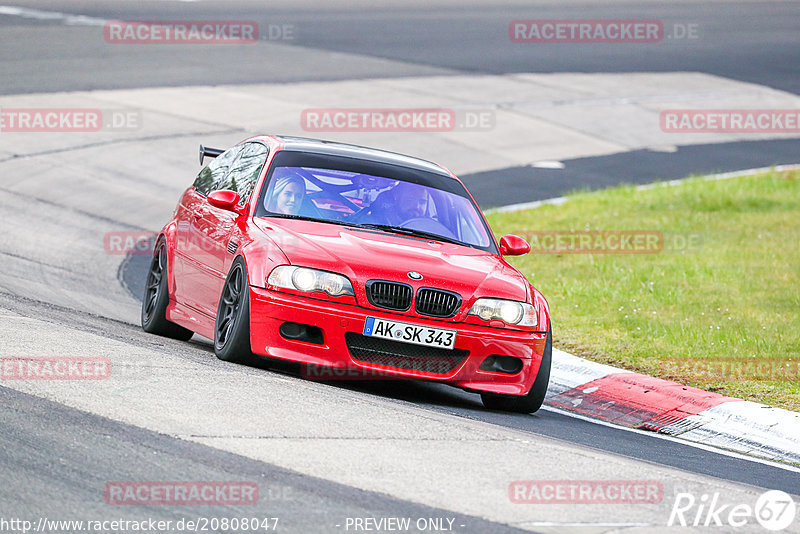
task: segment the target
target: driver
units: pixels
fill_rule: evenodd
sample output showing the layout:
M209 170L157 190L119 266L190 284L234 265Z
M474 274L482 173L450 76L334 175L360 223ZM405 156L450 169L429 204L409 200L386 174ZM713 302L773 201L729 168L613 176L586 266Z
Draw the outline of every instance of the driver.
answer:
M424 187L419 185L407 182L400 182L396 187L379 195L370 207L370 212L375 218L380 219L382 223L397 226L409 220L427 216L429 197Z
M401 182L395 189L398 201L397 210L402 222L407 220L426 216L428 204L428 195L425 189L420 185L405 182Z

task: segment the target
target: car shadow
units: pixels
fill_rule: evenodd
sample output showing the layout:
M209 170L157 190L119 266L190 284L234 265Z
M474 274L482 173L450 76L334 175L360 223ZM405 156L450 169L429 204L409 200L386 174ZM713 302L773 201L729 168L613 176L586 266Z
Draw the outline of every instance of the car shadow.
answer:
M298 363L261 356L254 356L245 366L250 368L273 372L324 384L328 386L362 393L383 398L399 400L423 406L454 409L462 412L495 412L484 407L478 393L468 392L446 384L429 381L420 381L395 379L391 380L344 380L340 379L328 380L309 378L304 370L304 365ZM156 337L159 344L174 343L178 346L186 343L194 349L215 358L213 345L213 341L196 334L188 341L166 341L166 338ZM525 414L508 414L526 417ZM138 327L131 327L136 330L141 331Z
M406 401L414 404L468 410L491 411L484 408L479 394L465 391L449 385L436 382L394 379L390 380L346 380L342 379L326 380L309 378L304 370L305 365L259 356L256 360L250 363L252 367L291 376L337 388L354 391L378 397Z
M378 397L399 400L423 406L455 409L461 413L478 412L495 412L484 407L478 393L468 392L447 384L428 381L393 379L389 380L346 380L342 379L326 380L307 377L307 367L300 363L270 358L265 356L255 356L245 365L250 368L277 373L323 384L327 386L358 392ZM196 348L214 357L212 341L196 334L188 343ZM512 414L500 412L513 417L529 417L529 414Z

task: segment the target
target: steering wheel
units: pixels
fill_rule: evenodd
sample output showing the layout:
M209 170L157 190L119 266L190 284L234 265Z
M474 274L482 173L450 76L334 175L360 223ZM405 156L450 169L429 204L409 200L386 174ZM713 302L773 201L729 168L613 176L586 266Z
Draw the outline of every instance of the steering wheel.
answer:
M451 230L436 220L426 217L416 217L407 220L399 224L398 227L412 229L439 235L452 239L456 239L456 237Z

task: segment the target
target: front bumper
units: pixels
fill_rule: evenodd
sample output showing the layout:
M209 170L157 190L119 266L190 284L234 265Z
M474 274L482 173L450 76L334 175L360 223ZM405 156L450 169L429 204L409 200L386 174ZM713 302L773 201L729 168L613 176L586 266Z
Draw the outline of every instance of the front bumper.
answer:
M539 368L547 334L484 327L471 324L432 320L421 317L297 296L256 287L250 287L250 327L251 349L255 354L302 363L302 375L308 378L322 380L397 379L438 381L473 391L515 395L525 395L532 386ZM453 366L443 367L434 364L434 357L429 364L410 368L400 363L402 356L390 355L391 366L354 358L353 340L362 334L367 316L377 317L432 327L457 330L455 352L466 356ZM288 322L312 325L322 330L322 343L315 343L290 339L280 333L281 325ZM501 355L519 358L523 368L515 374L485 371L478 368L489 355ZM403 349L413 352L416 345L403 344ZM417 362L428 356L415 357Z

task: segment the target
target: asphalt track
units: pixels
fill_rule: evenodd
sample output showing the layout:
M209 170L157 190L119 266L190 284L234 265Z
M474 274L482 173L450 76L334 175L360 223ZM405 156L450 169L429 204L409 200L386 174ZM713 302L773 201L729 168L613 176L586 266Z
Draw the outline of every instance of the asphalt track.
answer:
M800 41L796 33L797 2L622 2L616 3L511 1L500 5L487 2L386 2L381 9L364 9L366 2L326 3L323 8L310 1L263 5L241 0L190 2L168 1L96 3L35 0L17 4L28 10L73 14L88 17L88 24L32 15L0 18L3 41L0 56L4 71L0 94L216 84L283 83L434 75L580 72L589 73L624 73L696 71L800 94ZM701 143L672 147L666 152L643 149L565 161L563 170L515 166L462 176L483 208L507 204L555 197L572 190L684 177L690 175L795 163L800 144L797 139ZM192 46L106 46L100 51L87 35L105 20L142 20L229 19L233 13L237 19L258 22L263 40L258 45ZM665 25L665 41L653 44L519 44L508 40L508 22L518 19L657 19ZM282 28L277 33L270 38L270 28ZM681 28L695 32L681 37ZM485 95L490 102L502 95Z
M561 161L563 168L539 168L528 166L512 167L463 175L462 179L483 209L507 205L510 191L514 192L515 204L559 197L572 191L583 190L594 190L626 184L647 184L655 181L679 179L692 175L703 175L788 164L796 162L800 143L795 139L761 141L748 141L681 146L672 152L661 152L643 149L602 156L577 158Z
M655 461L692 472L789 492L797 492L800 487L797 472L777 470L768 465L730 457L722 460L716 452L696 448L684 443L665 441L644 431L634 432L614 426L606 426L546 409L533 416L492 412L483 408L479 396L446 386L422 382L351 382L330 382L331 387L345 387L371 395L407 401L426 408L570 442L646 461ZM129 256L120 271L121 281L137 299L143 292L149 258L143 255ZM259 367L298 376L300 372L297 367L265 359ZM204 344L209 356L213 355L213 346Z
M797 2L659 2L650 0L613 2L565 1L436 1L383 1L379 7L368 1L267 3L241 0L187 2L122 0L109 2L35 0L0 3L115 20L231 19L256 21L267 35L268 25L293 25L292 39L275 41L308 51L323 51L356 54L362 60L344 65L339 61L322 60L298 65L292 50L270 55L267 41L258 46L206 47L199 52L190 46L173 47L119 46L101 50L82 37L81 26L61 28L58 20L0 19L5 37L0 55L6 72L0 93L13 93L135 87L205 85L210 81L235 84L403 76L436 72L475 72L493 74L520 72L653 72L698 71L800 93L800 51L797 46ZM658 19L665 25L665 42L652 44L579 44L521 45L508 40L508 23L517 19ZM674 25L696 25L696 38L678 38ZM29 39L31 31L41 39Z
M146 336L136 325L135 300L141 292L144 256L111 259L87 267L72 256L87 239L81 228L88 213L96 224L145 224L147 217L88 207L104 198L90 189L81 198L41 187L20 191L8 173L2 182L3 252L1 349L47 354L74 346L119 355L144 350L177 374L123 384L100 402L98 392L7 384L0 388L0 516L66 518L233 516L240 511L221 507L109 507L98 497L109 480L257 480L262 497L253 514L282 517L285 532L340 532L346 517L451 517L463 532L549 531L599 531L664 527L663 517L626 510L573 511L534 509L526 521L515 514L491 514L491 508L507 510L487 497L470 500L453 489L450 499L435 483L472 488L482 481L497 486L509 458L527 458L541 478L610 478L614 473L652 475L705 492L721 487L731 495L756 494L765 487L800 494L798 472L578 418L545 408L532 417L486 412L475 395L424 383L345 383L303 384L287 366L267 365L250 369L218 362L205 340L178 343ZM196 85L262 83L512 72L639 72L693 70L764 85L796 94L800 91L797 2L727 3L545 3L536 5L469 2L354 4L316 8L309 2L265 6L259 2L125 2L106 3L37 1L4 3L106 19L237 18L257 20L261 24L294 24L297 37L277 55L268 54L269 42L253 47L99 48L85 40L85 32L97 28L34 18L0 16L0 94ZM675 152L639 151L563 160L563 170L520 166L463 176L484 207L557 196L570 189L680 177L693 172L722 171L796 162L797 139L777 139L679 146ZM567 54L552 45L532 53L503 39L508 20L520 18L578 18L659 18L671 24L699 24L700 40L647 48L576 46ZM278 414L316 438L319 458L301 458L304 445L293 442L298 458L260 451L270 439L287 439L278 431L255 442L225 425L226 419L239 421L247 410L227 376L268 389L278 389L285 382L299 393L260 417L278 424ZM394 460L394 470L371 444L363 448L348 432L371 434L370 420L385 423L389 435L392 420L413 417L430 428L405 427L412 449L377 441ZM483 455L463 436L431 454L429 434L462 427L491 434ZM219 428L220 437L186 430L192 402L199 404L206 387L221 416L206 406L195 428ZM339 426L324 428L292 418L321 408ZM440 453L463 458L462 471L445 473L432 464ZM363 459L386 469L385 476L356 473L357 450ZM52 253L32 252L23 242L49 242L44 234L53 231ZM404 473L412 465L422 465L442 478L433 482L421 471L416 479ZM62 214L57 228L38 222L42 209ZM347 457L331 442L354 439L349 474ZM523 456L511 452L519 443L500 440L508 433L528 448ZM11 162L18 166L37 161L28 155ZM418 464L401 454L420 449ZM101 287L108 278L126 289ZM521 464L510 472L532 472ZM253 402L267 393L253 390ZM30 166L34 185L39 168ZM85 301L72 296L86 289ZM530 199L517 194L523 185Z
M240 456L180 440L69 408L57 403L0 387L1 444L4 450L0 472L4 482L0 495L4 517L38 518L42 515L53 520L69 517L70 511L78 511L81 518L106 518L140 520L144 517L176 523L183 518L242 517L241 512L231 505L164 507L132 506L117 514L108 514L108 505L96 496L101 495L111 472L120 480L232 480L259 483L259 502L247 511L247 517L269 518L268 524L278 524L279 531L294 532L336 531L336 525L345 525L347 517L392 516L426 518L449 518L461 530L490 533L525 532L508 526L421 505L299 474ZM57 459L52 456L53 450L59 450ZM63 447L67 438L71 446Z

